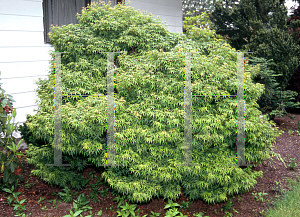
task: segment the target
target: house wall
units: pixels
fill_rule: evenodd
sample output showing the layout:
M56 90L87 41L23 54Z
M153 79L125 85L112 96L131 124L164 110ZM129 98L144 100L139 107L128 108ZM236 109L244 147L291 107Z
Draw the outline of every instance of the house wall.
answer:
M164 23L164 20L167 24L169 32L183 32L183 28L182 17L183 14L182 9L182 0L125 0L125 5L132 7L136 10L139 10L144 11L148 13L152 13L155 17L159 16ZM110 1L113 5L111 6L116 5L117 0L103 0L106 4ZM92 2L101 2L101 0L92 0Z
M16 114L15 122L26 122L26 114L35 114L35 109L37 109L36 101L37 99L35 92L37 85L33 82L39 78L45 79L47 76L39 76L48 74L50 56L49 51L53 49L50 45L44 44L43 25L42 0L10 0L8 1L0 0L0 69L1 73L0 78L1 87L9 94L11 94L16 102L14 102L13 107L16 108ZM23 78L5 79L13 77L21 77ZM19 133L13 135L19 137ZM26 77L28 76L37 76L35 77Z
M130 6L134 8L135 10L139 10L144 11L148 13L152 13L155 17L159 16L164 23L164 20L167 24L169 32L183 32L183 28L182 15L183 15L182 8L182 0L125 0L125 4Z
M27 114L36 115L38 97L36 94L37 85L34 83L40 78L45 80L49 70L49 62L51 59L49 52L54 49L50 44L44 44L43 25L43 17L42 0L0 0L0 73L1 71L0 79L1 87L5 90L7 94L11 94L16 102L14 102L13 107L16 108L16 117L14 122L21 124L26 121ZM132 0L131 4L135 9L139 9L151 12L156 16L160 16L162 20L168 22L170 31L182 31L181 17L181 0L166 0L162 1L154 0L146 0L142 1ZM16 137L20 137L19 131L13 134ZM114 5L117 0L112 0Z

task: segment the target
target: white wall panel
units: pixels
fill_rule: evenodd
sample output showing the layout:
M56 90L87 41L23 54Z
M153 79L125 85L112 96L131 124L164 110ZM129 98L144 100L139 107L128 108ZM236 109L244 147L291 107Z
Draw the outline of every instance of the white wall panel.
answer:
M16 102L13 103L13 107L18 111L14 121L19 123L26 121L26 115L29 114L33 115L38 106L30 106L36 104L37 97L35 91L37 87L35 83L39 77L45 80L46 76L31 77L23 78L14 78L17 77L44 75L48 74L50 56L49 51L54 49L49 45L45 45L43 37L43 23L42 0L31 1L23 0L0 0L0 69L1 73L0 78L1 87L5 90L7 94L11 94ZM13 135L19 137L19 132ZM47 60L43 61L39 62L39 60Z
M183 31L182 26L183 26L182 19L182 0L130 0L132 1L127 0L125 1L126 5L133 7L136 10L144 11L148 13L152 13L155 17L159 16L161 18L162 22L166 21L169 28L169 31L174 32L181 32Z

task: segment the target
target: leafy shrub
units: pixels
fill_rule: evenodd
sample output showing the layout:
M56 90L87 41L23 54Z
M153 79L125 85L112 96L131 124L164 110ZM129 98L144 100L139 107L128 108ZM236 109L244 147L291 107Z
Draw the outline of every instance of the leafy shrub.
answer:
M3 149L0 153L0 160L1 164L0 173L0 178L1 190L7 187L9 188L12 186L17 186L19 180L24 181L23 177L19 173L21 168L23 170L25 169L19 159L23 154L17 151L19 147L23 140L20 141L16 147L14 140L15 138L11 135L15 129L17 124L10 123L12 118L16 117L16 112L12 106L12 102L16 102L12 99L12 95L4 94L6 92L0 87L0 100L3 110L0 114L0 131L5 138L0 138L0 145ZM6 154L5 152L6 149Z
M194 28L201 28L212 29L212 27L213 23L210 21L209 17L210 13L207 13L206 11L200 14L200 15L188 17L185 18L185 21L183 21L183 31L186 35L187 34ZM187 12L187 15L192 15L192 12Z
M277 74L267 66L275 64L272 59L267 61L263 58L252 57L254 58L249 59L253 65L259 64L261 70L256 76L253 80L257 82L265 85L265 91L257 102L261 108L259 108L263 113L267 113L269 120L274 120L275 116L280 117L287 115L286 108L292 108L296 107L300 105L300 103L296 103L292 102L297 93L289 90L285 91L282 91L282 88L278 82L277 84L275 77L282 76L282 74Z
M237 56L232 48L213 31L209 32L205 29L193 28L188 36L181 33L171 33L157 20L150 16L120 4L112 8L108 5L93 4L83 10L78 24L53 28L50 39L56 51L71 52L61 56L62 75L62 93L70 95L98 95L107 93L107 79L106 74L107 54L98 52L126 51L115 55L114 61L117 66L114 79L115 89L115 163L123 166L105 168L102 176L112 189L125 196L132 203L146 202L158 196L174 200L181 196L181 186L190 199L202 199L207 202L212 203L224 201L230 195L248 190L256 184L256 178L262 175L261 171L252 171L250 167L245 169L227 166L236 162L236 98L193 97L193 144L193 163L203 165L186 167L174 165L184 163L184 106L185 52L195 52L191 58L192 65L191 78L193 95L235 95L237 91L237 79L236 74ZM101 138L105 137L107 110L107 98L87 97L82 98L62 97L62 143L63 163L70 163L72 167L48 167L44 164L53 164L54 130L54 109L53 105L55 76L53 61L48 79L38 81L39 111L26 122L28 131L34 139L49 139L48 143L41 146L29 143L28 163L35 165L36 169L33 173L49 183L63 187L69 182L72 188L81 189L86 183L81 173L88 163L95 165L106 164L107 143ZM262 122L256 101L264 91L263 84L253 84L252 79L259 70L259 66L252 67L245 63L245 155L246 163L259 162L269 158L273 142L279 134L277 129L272 129L269 122ZM202 36L211 33L211 38Z
M31 143L35 145L36 146L41 147L41 146L46 144L50 141L45 138L44 137L40 139L36 139L33 135L33 134L28 128L26 123L23 123L23 125L19 125L18 130L21 133L22 137L26 143L26 144L30 144ZM30 122L32 117L30 114L28 114L26 119Z
M260 110L264 112L268 111L269 120L273 120L275 116L281 117L287 114L286 108L299 108L300 103L292 102L298 94L297 92L286 89L290 80L292 77L299 63L299 50L300 46L296 44L292 36L287 32L282 32L282 30L276 27L271 29L264 28L258 31L255 36L250 39L250 45L246 47L255 52L255 56L254 59L250 59L250 62L257 64L257 58L263 58L267 60L271 60L273 63L268 65L264 65L260 73L261 77L257 81L266 85L266 91L258 102L260 106ZM259 62L262 62L266 60L260 59Z

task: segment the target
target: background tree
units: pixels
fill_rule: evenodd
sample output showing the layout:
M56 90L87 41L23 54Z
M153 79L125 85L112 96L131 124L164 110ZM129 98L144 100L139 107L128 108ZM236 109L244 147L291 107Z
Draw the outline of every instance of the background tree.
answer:
M289 34L293 37L295 41L297 41L300 46L300 4L296 7L292 7L292 14L289 16L287 24L288 24L289 28ZM285 88L288 90L296 91L298 94L294 102L300 102L300 67L297 68L297 69L290 80L289 85ZM297 109L289 109L287 110L293 111L297 111ZM298 109L298 113L300 110L300 109ZM300 3L300 1L297 2Z
M284 0L269 0L265 1L251 0L242 0L236 4L237 1L228 1L225 5L220 1L214 4L215 9L212 13L214 26L217 34L229 36L229 42L231 46L238 50L254 51L256 57L262 57L268 60L276 53L278 54L279 58L274 58L274 62L278 65L272 68L278 74L283 74L283 77L278 78L279 83L284 89L291 77L293 69L297 67L299 63L296 59L295 55L299 56L300 53L295 51L297 48L290 37L288 37L286 33L288 29L287 22L287 11L284 5ZM282 42L277 38L282 38L284 41L289 40L284 49L278 47L278 43ZM273 47L274 53L270 53L270 48ZM277 43L274 43L273 38L279 40ZM287 46L292 48L286 51ZM284 61L285 65L278 64ZM232 24L232 26L228 26L228 24ZM281 57L285 57L283 61ZM260 48L266 49L264 51ZM230 5L233 8L229 8ZM288 57L294 57L292 59Z
M201 15L204 12L211 12L213 9L213 4L211 4L211 0L182 0L183 10L183 21L185 21L185 18L193 16L193 17ZM214 2L217 0L213 0Z
M295 40L295 41L300 42L299 39L300 41L300 4L296 7L294 6L290 9L292 9L292 13L291 14L288 18L287 20L287 24L289 27L289 34L291 34ZM300 1L300 0L298 1L299 3ZM293 0L295 1L297 0Z
M269 66L271 74L277 75L273 81L279 85L274 85L270 83L265 83L267 87L266 89L269 93L265 93L258 102L263 112L270 111L269 116L272 120L276 116L281 116L287 113L285 109L299 108L300 103L296 103L295 97L299 97L300 93L299 88L295 88L300 84L296 81L298 75L294 73L299 66L300 55L299 54L299 40L292 34L290 34L291 25L295 25L288 21L289 19L286 14L284 7L277 1L277 6L273 11L272 16L270 16L269 21L266 26L266 28L262 28L255 33L250 40L249 44L245 48L255 52L255 54L250 56L262 57L268 60L273 60L275 64ZM261 77L263 79L257 82L262 83L267 76ZM290 82L294 83L294 85L290 86ZM272 86L277 88L273 89L272 90Z
M210 7L211 14L209 16L211 21L210 28L215 30L217 34L219 34L227 38L231 46L238 50L251 51L255 54L246 54L251 57L257 57L256 59L249 59L250 64L258 63L257 58L263 58L270 63L266 74L262 71L258 76L261 78L255 80L266 85L266 93L262 95L262 99L259 102L261 111L265 112L269 112L269 118L273 120L275 116L281 116L287 113L285 107L293 108L300 104L296 104L290 103L294 96L298 96L296 92L286 91L287 85L299 64L300 50L292 36L288 35L287 16L287 10L284 4L284 0L269 0L265 1L251 0L232 1L228 0L224 2L219 0L214 2L212 7ZM185 9L188 17L199 12L191 13L189 10ZM266 76L275 77L271 79L264 79ZM268 60L273 60L275 64L271 64ZM186 3L186 6L193 6L195 5ZM262 82L275 82L274 84Z
M284 0L279 1L269 0L264 1L252 0L247 0L235 1L227 0L224 4L222 0L217 0L213 5L213 11L211 14L211 19L213 22L216 33L222 35L226 35L230 38L230 42L231 46L238 50L244 50L249 43L251 36L255 34L259 30L263 28L271 28L276 25L280 28L284 28L285 22L286 22L285 17L286 9L283 4Z

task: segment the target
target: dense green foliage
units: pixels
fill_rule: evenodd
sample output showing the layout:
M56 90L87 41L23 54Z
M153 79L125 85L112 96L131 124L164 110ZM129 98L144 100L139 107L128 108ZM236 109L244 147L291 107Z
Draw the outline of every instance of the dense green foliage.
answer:
M10 94L5 94L5 90L2 89L0 84L0 103L2 110L0 114L0 133L2 134L0 140L0 147L4 149L0 153L0 179L1 189L9 188L13 186L16 187L19 181L19 180L24 181L23 177L18 173L20 172L16 170L20 168L25 169L19 159L19 157L24 154L17 151L18 147L19 147L23 140L21 140L16 146L13 139L15 139L12 134L18 124L11 123L12 118L15 118L16 114L15 108L14 110L11 103L15 102ZM9 197L8 200L9 201L13 198Z
M201 16L202 13L206 12L209 14L211 13L214 8L215 7L213 3L217 1L216 0L210 1L212 0L182 0L183 12L183 21L184 21L188 18L193 17L197 17ZM209 24L212 25L212 23ZM209 27L212 28L212 26Z
M147 14L136 11L132 8L119 5L112 8L108 5L101 6L94 4L83 10L78 24L59 27L55 27L50 39L56 51L71 53L62 55L61 61L62 73L62 94L106 94L107 54L98 52L126 51L115 55L115 91L115 164L125 164L119 167L106 167L102 177L117 192L125 195L129 201L134 203L145 202L160 196L173 200L180 197L182 187L190 199L202 199L206 202L213 203L224 201L230 195L247 191L256 184L256 178L262 175L262 171L254 171L249 167L245 169L228 164L236 164L236 141L237 103L236 98L230 97L225 98L193 97L192 116L193 131L192 154L192 162L203 166L174 166L184 163L184 110L185 52L195 52L191 58L192 66L191 79L193 95L235 95L237 91L237 55L227 42L211 30L196 27L188 30L187 35L169 32L160 21ZM87 164L106 164L106 143L104 139L106 127L107 101L105 97L86 97L82 98L62 97L62 143L63 163L70 163L72 167L48 167L44 164L53 164L54 134L54 106L53 106L55 74L52 60L52 65L47 79L38 81L39 108L36 114L27 118L26 129L36 141L42 139L50 142L43 144L29 144L28 163L34 164L37 169L32 172L47 182L63 187L69 182L72 188L81 189L86 183L81 173ZM272 144L280 133L277 128L271 128L276 124L261 119L256 101L264 91L264 85L253 83L252 78L260 71L259 66L251 67L246 61L245 68L245 155L246 163L258 163L270 157Z
M235 0L227 0L224 4L221 0L217 0L211 5L210 15L210 19L212 23L209 28L216 30L216 33L223 36L227 35L230 39L230 45L237 50L246 50L251 38L255 35L256 32L264 28L272 28L276 26L281 29L286 28L287 11L283 4L285 0L276 0L275 2L272 0L263 1L251 0L243 0L239 1ZM230 23L234 26L229 26Z
M289 34L293 37L296 42L297 40L298 45L300 45L300 7L298 4L298 7L293 7L292 13L288 19L287 23L289 27ZM299 66L293 75L286 89L289 90L296 91L298 94L295 101L300 103L300 66Z
M287 11L282 0L273 1L273 0L264 1L250 0L233 1L229 0L224 4L217 0L213 5L213 11L210 15L210 19L212 23L210 28L216 30L216 33L228 38L229 43L234 49L254 52L251 54L246 54L246 56L250 56L249 61L251 65L264 62L267 64L260 72L256 78L256 82L266 85L266 90L258 102L260 109L263 113L268 112L269 119L273 120L276 115L280 117L286 114L286 108L293 108L300 105L293 102L294 97L298 95L295 91L285 91L288 84L299 65L300 53L300 48L293 35L288 34L287 15ZM229 24L233 24L233 26L226 26ZM266 63L272 60L273 63ZM267 71L263 72L267 67ZM261 61L257 62L258 58Z
M287 114L286 108L300 107L300 103L295 103L291 101L298 95L298 93L290 90L286 90L286 88L295 71L298 67L299 61L299 52L300 46L295 44L292 38L287 33L283 35L281 29L274 28L273 31L265 30L259 31L256 37L252 38L251 41L250 48L256 49L256 56L271 60L273 64L269 64L264 67L269 72L259 76L257 82L266 84L266 92L263 94L258 102L262 112L272 111L268 114L271 120L276 116L280 117ZM271 78L272 74L276 77ZM282 34L282 37L278 36ZM270 43L271 40L274 43Z
M275 63L271 60L267 61L263 58L252 57L251 61L253 66L259 64L261 69L259 73L254 77L253 81L264 84L265 86L265 91L264 93L257 102L260 107L261 112L267 112L268 118L270 120L274 120L275 116L283 116L286 112L286 107L292 108L298 105L292 101L297 94L297 93L289 90L285 91L281 91L281 88L277 82L275 78L279 76L274 71L269 69L268 66Z

